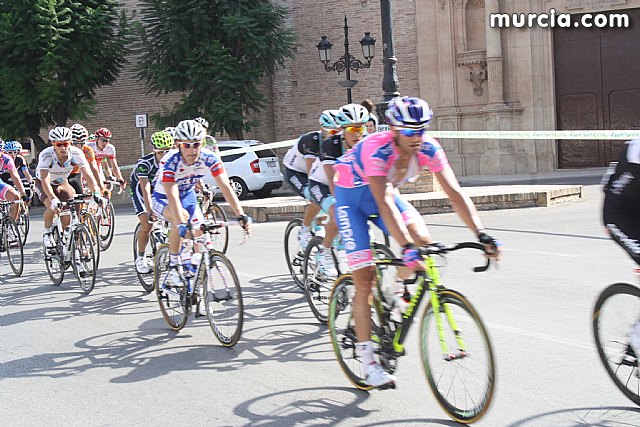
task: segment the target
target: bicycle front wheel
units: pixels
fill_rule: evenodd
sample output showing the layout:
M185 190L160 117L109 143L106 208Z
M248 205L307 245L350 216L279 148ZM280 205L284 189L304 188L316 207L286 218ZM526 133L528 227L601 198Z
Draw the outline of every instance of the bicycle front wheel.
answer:
M115 214L113 204L109 200L105 206L101 207L101 213L99 219L99 233L100 241L99 241L101 250L107 250L110 246L112 242L114 234L115 218Z
M297 218L290 221L287 225L284 237L284 246L287 265L291 275L296 285L303 290L305 289L304 280L303 264L304 258L304 251L299 246L297 236L302 224L302 220Z
M156 294L163 317L166 322L173 330L178 331L184 327L188 319L188 312L185 304L187 296L188 289L185 283L178 285L168 283L167 277L169 270L169 244L161 244L157 251L154 264L154 279Z
M24 266L23 244L20 233L19 228L11 217L5 218L3 234L4 242L4 248L5 248L10 266L13 272L17 276L22 275Z
M481 418L490 406L495 389L495 364L492 346L486 330L477 312L464 296L454 290L444 290L439 293L440 308L436 313L431 302L425 307L421 321L420 340L422 363L429 385L438 402L451 418L458 422L466 424L474 422ZM439 331L437 315L443 330Z
M599 356L607 372L617 387L632 401L637 405L640 405L640 384L639 357L630 346L629 340L632 329L640 320L640 290L635 286L625 283L617 283L606 288L597 299L593 315L593 332Z
M56 246L50 248L44 247L44 258L47 271L54 286L58 286L63 282L66 267L63 256L63 249L59 232L57 227L52 228L52 238Z
M141 231L141 225L139 222L134 231L133 246L133 250L134 268L140 283L145 291L150 294L154 289L154 272L152 267L148 273L141 273L135 268L135 264L138 254L138 245L139 235ZM156 244L154 234L150 233L148 237L148 242L145 248L145 258L148 265L153 266L156 249Z
M81 288L85 294L89 294L93 289L95 284L97 265L95 257L93 240L91 234L84 225L79 225L73 234L73 238L71 247L72 259L72 267L76 278Z
M82 218L82 222L85 226L90 234L93 247L94 251L94 255L96 260L96 269L99 265L100 259L100 252L99 233L97 224L94 217L88 213L85 213Z
M214 249L225 254L228 247L229 237L229 231L228 227L221 227L211 232L210 234ZM227 222L227 217L221 206L212 202L209 206L207 211L205 214L205 218L218 222Z
M230 261L223 253L216 251L210 251L210 269L207 271L204 261L201 267L202 272L201 276L207 318L215 336L222 345L228 347L234 346L240 338L243 325L243 301L240 283L234 268Z
M306 298L312 312L318 321L323 324L327 324L327 318L330 294L336 277L326 276L320 269L318 252L323 244L323 237L317 236L311 239L307 246L304 257L303 268L303 279Z
M25 204L20 210L20 214L17 223L20 232L21 239L23 247L26 243L27 237L30 229L30 225L29 210Z

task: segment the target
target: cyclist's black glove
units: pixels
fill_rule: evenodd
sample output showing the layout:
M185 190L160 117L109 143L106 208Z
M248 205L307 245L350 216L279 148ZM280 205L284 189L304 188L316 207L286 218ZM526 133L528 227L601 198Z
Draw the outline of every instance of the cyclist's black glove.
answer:
M498 251L498 247L502 246L502 243L487 234L483 232L482 232L478 234L478 238L479 242L485 245L490 245L492 248L494 253Z
M26 202L30 201L30 197L26 195L23 195L21 198L22 201L26 203Z
M237 217L237 220L241 227L246 231L250 222L250 218L248 215L244 214Z

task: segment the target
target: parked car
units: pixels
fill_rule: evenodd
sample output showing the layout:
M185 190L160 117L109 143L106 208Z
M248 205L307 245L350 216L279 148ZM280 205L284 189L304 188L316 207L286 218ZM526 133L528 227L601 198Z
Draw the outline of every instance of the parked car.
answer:
M263 143L253 140L238 141L233 140L231 141L217 141L226 171L230 179L231 185L239 199L245 199L250 191L258 198L268 197L274 189L280 188L283 183L283 176L281 172L277 155L270 149L255 151L251 151L239 154L224 155L225 152L233 149L253 147ZM215 187L215 180L209 175L205 175L205 182Z

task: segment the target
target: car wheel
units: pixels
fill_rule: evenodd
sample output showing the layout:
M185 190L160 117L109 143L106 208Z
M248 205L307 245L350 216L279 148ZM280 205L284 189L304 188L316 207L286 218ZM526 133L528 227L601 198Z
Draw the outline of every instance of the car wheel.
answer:
M236 177L232 177L231 179L230 177L230 184L238 199L243 200L247 197L248 193L248 190L246 185L242 179Z
M258 198L265 198L270 196L272 192L272 189L263 189L261 190L253 191L253 194Z

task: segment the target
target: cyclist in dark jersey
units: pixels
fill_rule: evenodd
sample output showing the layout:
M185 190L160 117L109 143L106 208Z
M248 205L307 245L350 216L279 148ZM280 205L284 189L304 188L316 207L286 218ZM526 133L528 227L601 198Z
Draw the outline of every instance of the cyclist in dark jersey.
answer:
M151 140L154 148L154 152L146 155L139 159L130 178L130 191L135 211L138 217L141 227L138 239L137 258L136 256L135 267L138 272L142 274L150 273L152 267L148 264L145 255L145 251L152 225L151 193L153 192L153 183L158 170L159 163L162 158L168 151L174 147L174 139L168 132L162 131L153 133Z
M613 163L603 179L604 184L605 198L603 206L603 221L613 240L621 246L632 258L640 266L640 138L628 142L617 163Z

